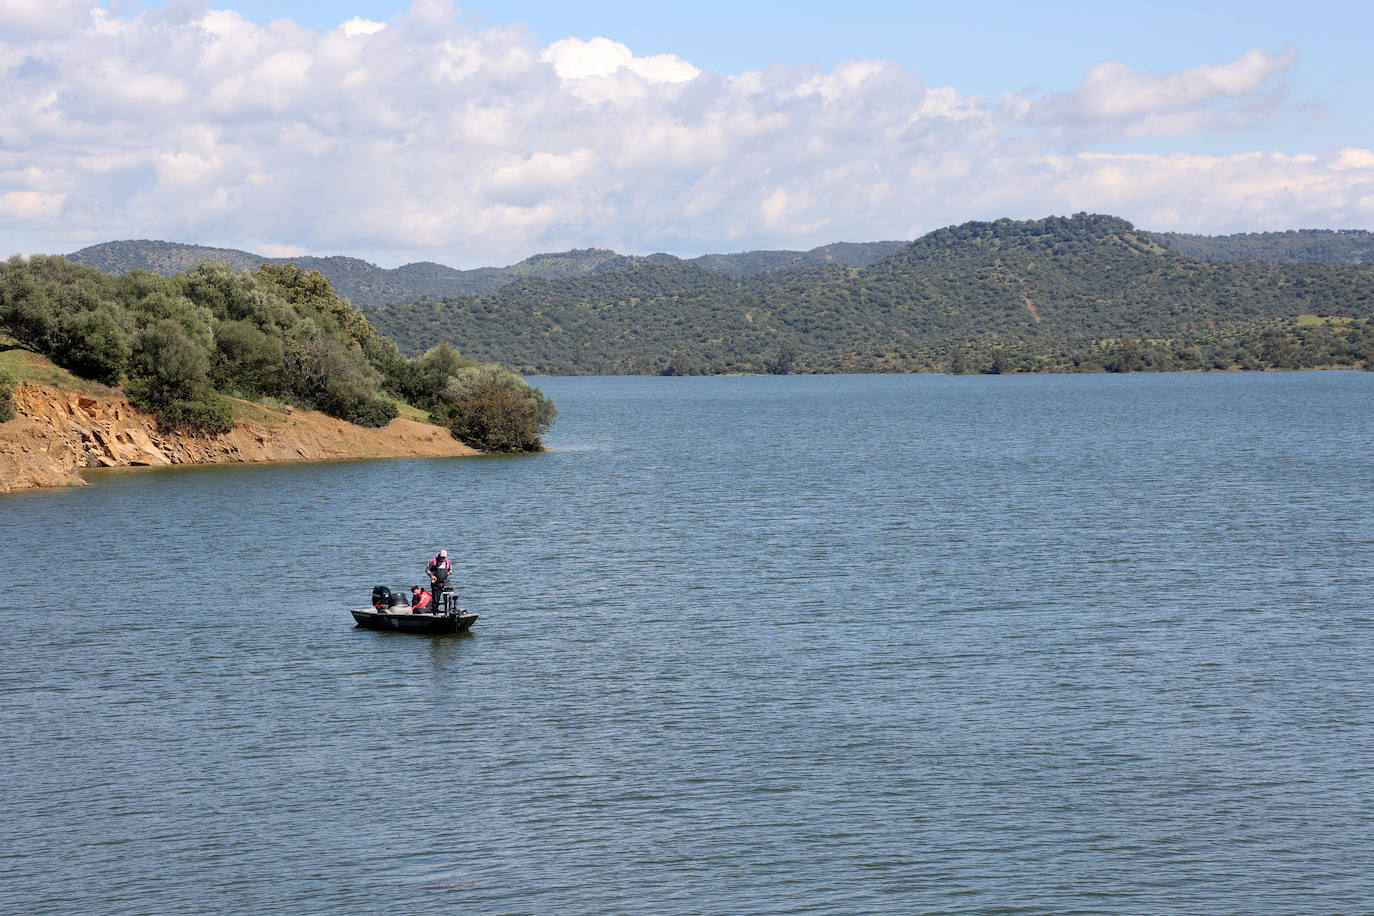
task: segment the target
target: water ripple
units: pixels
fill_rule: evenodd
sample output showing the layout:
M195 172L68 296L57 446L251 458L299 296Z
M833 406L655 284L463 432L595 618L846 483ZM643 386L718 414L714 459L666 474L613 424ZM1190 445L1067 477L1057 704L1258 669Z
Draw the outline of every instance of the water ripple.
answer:
M1354 372L1237 376L540 380L563 411L548 454L513 461L400 461L120 474L81 491L0 499L0 582L10 593L0 628L0 797L6 814L0 910L31 914L152 912L917 913L1361 912L1374 897L1374 850L1367 840L1374 786L1374 613L1374 376ZM459 596L483 618L468 638L432 638L354 630L346 614L378 584L405 585L439 546L454 554Z

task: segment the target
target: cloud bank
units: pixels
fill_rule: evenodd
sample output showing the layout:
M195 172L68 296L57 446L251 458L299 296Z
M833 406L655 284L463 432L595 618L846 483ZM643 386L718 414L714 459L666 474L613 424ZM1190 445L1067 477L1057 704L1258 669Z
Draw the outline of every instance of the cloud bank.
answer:
M1085 210L1121 215L1146 228L1200 232L1374 225L1374 153L1361 149L1211 155L1120 151L1124 143L1254 130L1280 116L1295 52L1255 49L1238 58L1166 74L1141 73L1118 61L1099 64L1068 94L1021 92L990 100L931 85L887 61L854 61L830 70L779 65L740 74L711 74L673 55L640 56L610 38L568 38L541 49L523 29L474 29L444 0L420 0L389 24L355 18L322 35L283 19L261 27L232 12L179 4L124 20L85 0L10 0L0 10L0 243L15 251L64 251L115 238L158 238L281 252L358 255L389 265L424 258L458 266L508 263L533 252L594 245L630 252L669 251L680 254L916 236L933 228L970 219L1034 217Z

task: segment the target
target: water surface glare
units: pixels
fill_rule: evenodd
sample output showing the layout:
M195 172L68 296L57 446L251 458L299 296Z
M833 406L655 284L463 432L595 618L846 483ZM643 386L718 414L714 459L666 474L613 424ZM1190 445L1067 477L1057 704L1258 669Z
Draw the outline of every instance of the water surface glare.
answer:
M1353 913L1374 910L1374 372L1130 376L538 379L562 410L546 455L101 473L90 488L0 497L0 724L0 911L18 913L1063 913ZM437 547L449 547L464 604L483 616L469 637L421 637L355 630L346 609L366 604L373 584L410 585Z

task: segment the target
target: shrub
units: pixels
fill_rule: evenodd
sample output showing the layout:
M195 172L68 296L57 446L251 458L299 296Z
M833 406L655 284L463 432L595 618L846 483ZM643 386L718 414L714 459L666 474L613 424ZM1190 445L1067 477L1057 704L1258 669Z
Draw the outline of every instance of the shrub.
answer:
M364 355L370 365L381 374L384 386L393 394L414 401L412 394L418 387L418 375L414 362L401 355L395 343L389 338L375 336L362 345Z
M232 406L228 400L212 390L208 389L197 399L173 400L160 407L157 411L159 427L170 431L188 429L214 434L228 433L234 426Z
M129 340L129 333L110 307L102 305L90 310L68 313L59 316L56 334L59 342L51 355L55 362L79 375L112 385L117 383L124 372L132 350Z
M221 320L248 320L270 335L290 328L300 317L289 304L249 274L237 272L219 262L207 261L176 278L177 287L181 295Z
M212 373L216 388L249 396L279 396L289 389L283 371L284 353L281 340L263 333L249 320L221 321L215 329L215 338L217 359Z
M462 373L478 368L474 362L463 357L448 343L441 343L413 361L409 378L410 388L400 392L418 406L433 409L446 399L453 400L452 396L447 390L451 381Z
M330 281L317 270L307 272L290 263L282 264L264 264L260 266L257 277L275 288L287 302L313 310L328 318L351 339L361 346L374 337L375 331L364 316L352 308L350 303L337 295Z
M209 377L210 357L206 350L190 337L176 319L167 318L145 328L139 334L130 363L126 392L133 404L156 413L161 426L166 429L193 428L213 433L226 432L233 428L232 410L227 400L213 390Z
M494 365L483 365L459 370L448 382L441 402L434 410L435 419L450 429L455 438L482 451L512 453L539 451L543 448L541 436L552 425L557 410L539 388L534 388L510 371Z
M7 371L0 368L0 423L14 418L16 414L12 399L12 395L15 387L15 378Z
M338 413L334 414L338 418L357 425L370 428L379 428L385 426L399 414L396 404L384 398L370 398L342 405Z
M359 346L350 340L346 345L340 339L315 333L307 337L297 337L288 341L285 361L294 386L293 393L298 399L332 416L362 425L382 426L395 416L395 406L377 396L381 376L365 359ZM307 322L302 322L306 328L302 333L309 333Z

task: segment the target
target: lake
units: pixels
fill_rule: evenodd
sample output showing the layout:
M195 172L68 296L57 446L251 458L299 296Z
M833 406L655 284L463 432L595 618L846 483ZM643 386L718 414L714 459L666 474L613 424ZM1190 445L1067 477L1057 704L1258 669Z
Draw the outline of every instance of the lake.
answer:
M0 497L0 715L1 911L17 913L1093 913L1366 912L1374 899L1374 372L1244 374L953 377L581 378L536 380L562 410L544 455L96 473L92 487ZM461 603L482 615L470 636L424 637L356 630L347 609L367 605L373 584L411 585L438 547L449 548Z

